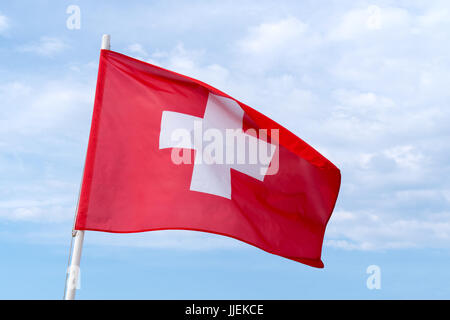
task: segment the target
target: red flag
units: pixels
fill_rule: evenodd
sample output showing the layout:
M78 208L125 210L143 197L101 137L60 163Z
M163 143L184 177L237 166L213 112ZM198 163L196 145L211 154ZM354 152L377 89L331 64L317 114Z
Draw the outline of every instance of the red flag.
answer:
M222 92L202 82L108 50L102 50L101 54L93 117L75 229L125 233L173 229L202 231L232 237L272 253L315 267L322 267L321 250L325 229L336 202L340 185L340 170L310 146L287 130L262 114Z

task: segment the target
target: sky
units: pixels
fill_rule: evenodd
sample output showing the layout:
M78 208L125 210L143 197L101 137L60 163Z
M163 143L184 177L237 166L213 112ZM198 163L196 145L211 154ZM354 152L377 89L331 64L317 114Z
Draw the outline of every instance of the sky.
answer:
M76 0L64 1L25 0L0 2L0 299L62 299L72 226L88 139L102 33L111 34L111 49L198 79L216 87L270 117L309 143L337 166L342 172L342 187L337 204L326 231L322 256L326 268L316 269L273 255L230 238L198 232L180 231L162 231L126 235L86 232L81 268L81 286L77 293L79 299L450 299L450 146L450 89L450 4L447 0L321 1L98 1ZM366 283L376 275L380 285L374 288ZM368 266L376 266L377 274L367 274Z

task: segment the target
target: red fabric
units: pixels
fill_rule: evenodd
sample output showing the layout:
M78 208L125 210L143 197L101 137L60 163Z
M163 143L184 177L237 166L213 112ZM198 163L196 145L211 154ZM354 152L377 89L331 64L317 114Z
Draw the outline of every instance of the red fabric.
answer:
M323 267L321 251L325 228L335 205L340 185L340 170L310 146L281 126L253 109L210 86L194 79L145 63L112 51L102 49L91 130L75 229L125 233L172 229L195 230L228 236L245 242L272 253L315 267ZM231 169L232 199L189 190L194 164L175 165L171 160L171 149L158 149L162 111L173 111L203 118L209 92L235 100L245 111L244 128L266 129L279 128L279 172L274 175L267 175L263 182Z

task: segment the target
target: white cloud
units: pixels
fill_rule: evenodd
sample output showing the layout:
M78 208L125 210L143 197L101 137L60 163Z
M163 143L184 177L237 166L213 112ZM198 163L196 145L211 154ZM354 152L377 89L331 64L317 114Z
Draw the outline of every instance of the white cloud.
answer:
M207 64L203 63L204 52L193 50L187 50L182 43L178 43L171 51L156 51L149 55L151 57L144 60L151 63L179 73L192 77L222 89L228 87L229 71L224 67L218 64Z
M235 47L235 51L237 58L237 67L241 69L241 72L249 72L258 74L261 76L268 70L274 70L280 67L290 70L299 66L307 65L316 47L320 45L322 40L320 34L308 25L296 17L292 16L271 22L264 22L258 25L247 28L247 33L240 40L236 41Z
M10 26L10 23L8 18L0 13L0 34L4 34L6 30L8 30Z
M423 182L429 173L429 159L421 145L409 137L412 128L417 128L435 117L431 109L413 108L393 92L386 92L385 87L396 81L387 77L382 79L372 90L362 89L350 82L345 82L337 75L331 75L336 82L333 86L323 80L323 73L319 79L297 71L253 77L244 70L226 69L220 66L216 69L204 59L203 52L186 50L182 44L169 51L149 54L153 62L170 69L198 78L230 93L245 97L245 102L258 109L305 138L309 135L317 139L323 138L324 144L312 144L343 169L342 201L332 218L326 234L326 245L347 249L370 250L427 247L449 247L442 244L450 238L450 215L446 213L435 213L446 209L441 207L426 216L423 207L429 203L442 201L448 205L448 194L433 190L413 190L407 189ZM264 55L255 48L269 50L273 57L290 59L282 52L272 51L263 41L254 43L245 49L246 54ZM197 246L188 240L170 240L171 234L167 238L155 242L155 246L176 247L182 243ZM373 59L383 60L386 54L374 50ZM347 203L358 197L361 202L356 209L350 209L356 205ZM377 73L377 68L375 63L367 69ZM357 68L355 68L355 83L360 80ZM256 30L264 29L253 28L254 39L258 39ZM411 209L410 204L414 201L418 208ZM133 245L148 245L145 241L140 244L138 240ZM399 132L404 135L401 139L395 137ZM412 216L405 216L412 210L416 210ZM329 91L321 97L324 88ZM434 76L437 70L428 71ZM348 88L339 86L348 83ZM338 145L334 146L331 141L336 141ZM339 61L337 56L333 61Z
M134 44L129 45L125 50L131 54L131 55L137 59L144 60L145 60L146 57L148 57L148 53L141 44L137 43L132 43Z
M384 151L384 153L387 157L392 159L401 167L412 169L417 169L421 167L421 163L423 162L425 157L421 153L416 151L414 147L410 145L404 146L397 146Z
M254 53L259 54L265 52L281 51L286 49L291 46L295 46L301 39L303 35L307 30L307 25L295 17L289 17L273 23L263 23L256 27L250 28L248 36L241 41L239 45L244 52Z
M0 97L4 105L9 107L0 110L0 132L9 133L34 134L56 128L67 128L68 124L73 123L74 117L87 113L93 107L88 107L93 101L94 86L66 80L62 81L50 81L39 84L30 84L16 81L0 85Z
M361 92L353 90L341 89L336 89L332 94L337 103L334 107L333 114L333 120L339 119L344 120L342 119L352 120L356 119L365 125L365 124L372 125L377 121L383 121L387 118L391 117L397 110L395 102L390 98L379 95L372 92Z
M356 212L342 211L336 211L330 221L326 234L326 245L346 249L369 250L378 250L408 248L421 248L425 247L444 248L450 248L450 213L446 212L438 214L431 214L421 219L415 218L404 218L388 217L387 215L361 211Z
M331 27L329 38L333 40L351 40L362 36L366 36L377 32L378 31L400 31L411 24L411 18L409 14L406 10L400 8L382 7L371 5L366 8L358 9L353 9L344 14L340 19L337 24Z
M5 221L42 223L56 223L73 219L74 211L89 129L95 86L92 76L85 78L85 72L94 73L91 69L80 65L76 73L71 67L61 68L59 77L51 79L41 76L35 80L31 77L23 77L19 74L15 75L16 79L26 78L0 84L0 100L3 106L0 110L0 220ZM71 177L73 172L76 178Z
M343 89L339 89L332 92L338 101L341 105L346 107L363 109L366 108L372 111L376 108L390 108L394 107L395 103L389 98L380 96L372 92L360 92L349 90Z
M6 200L0 201L0 217L2 220L19 221L23 222L52 223L65 221L73 219L74 212L74 208L71 204L71 198L64 198L58 199L53 196L50 200Z
M61 39L53 37L49 37L43 36L45 37L41 37L39 41L24 45L19 47L18 50L22 52L28 52L37 54L41 56L45 56L50 57L56 54L61 52L69 46Z
M341 169L343 180L337 209L331 220L326 245L370 250L411 247L438 247L448 239L450 185L445 177L450 175L448 138L449 134L450 112L448 108L450 73L448 34L448 2L413 4L397 8L387 6L373 7L364 2L344 1L324 6L314 2L281 6L245 4L246 9L236 13L235 6L229 4L211 5L183 4L183 8L198 15L194 20L182 10L177 15L161 15L156 6L148 19L150 10L132 9L143 17L127 24L134 32L115 26L117 39L127 39L129 45L118 51L199 79L219 88L269 116L295 133L322 152ZM18 75L9 82L0 85L0 102L8 107L0 108L0 176L0 192L3 205L2 219L10 221L45 221L47 210L58 217L67 210L72 218L74 200L51 204L44 199L63 198L56 187L48 187L48 194L34 187L48 175L64 176L76 185L68 194L76 196L88 132L92 107L95 73L83 78L80 66L72 65L73 79L60 76L49 81L44 75L33 75L39 79L34 82L27 75ZM195 246L199 244L168 232L167 238L153 239L162 247ZM28 51L56 54L62 47L49 41L46 50L42 40L28 46ZM139 238L128 245L147 245L146 240ZM183 43L172 48L173 39L183 39ZM67 135L80 137L75 144ZM160 35L154 30L166 26ZM109 18L116 14L112 6ZM24 200L23 191L30 194ZM153 37L145 37L151 30ZM139 22L152 20L152 24Z
M55 206L43 208L32 206L27 207L18 207L6 213L0 211L0 217L5 218L9 220L16 221L39 222L58 222L70 219L70 212L73 216L74 211L72 207L68 209L60 206Z
M449 8L435 8L437 9L432 9L418 17L418 23L420 27L426 28L437 27L441 25L449 24L450 22L450 12Z

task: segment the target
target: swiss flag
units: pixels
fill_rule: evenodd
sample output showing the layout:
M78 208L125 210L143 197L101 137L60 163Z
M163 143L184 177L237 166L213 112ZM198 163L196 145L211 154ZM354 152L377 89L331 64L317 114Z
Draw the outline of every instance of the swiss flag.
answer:
M122 233L126 233L173 229L202 231L232 237L272 253L315 267L322 267L321 250L325 229L336 202L340 186L340 170L310 146L274 121L224 93L202 82L108 50L102 50L101 54L93 117L75 229Z

